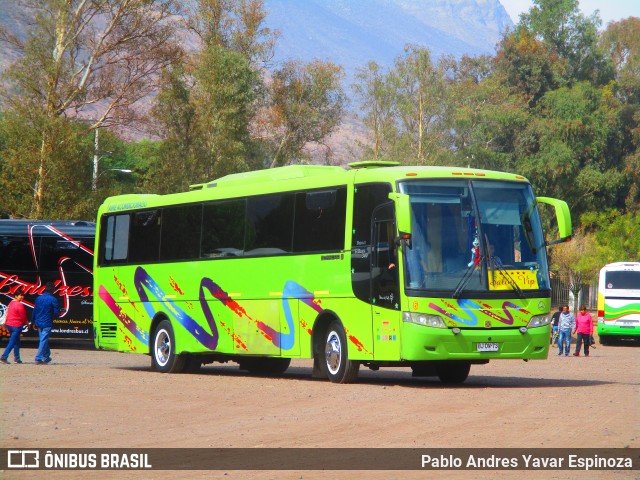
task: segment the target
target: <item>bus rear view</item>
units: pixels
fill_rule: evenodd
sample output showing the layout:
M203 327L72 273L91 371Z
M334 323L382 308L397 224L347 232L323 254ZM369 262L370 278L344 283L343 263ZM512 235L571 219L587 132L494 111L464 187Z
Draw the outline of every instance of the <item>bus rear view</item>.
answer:
M619 262L606 265L600 270L598 296L598 333L601 344L606 345L612 338L630 338L640 341L640 262Z

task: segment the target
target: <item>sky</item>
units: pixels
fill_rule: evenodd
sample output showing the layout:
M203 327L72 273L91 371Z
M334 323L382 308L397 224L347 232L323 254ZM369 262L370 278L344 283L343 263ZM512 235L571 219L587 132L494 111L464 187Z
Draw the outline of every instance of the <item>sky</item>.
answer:
M611 21L617 21L632 16L640 17L640 0L579 0L580 9L584 15L588 16L592 14L595 10L599 10L600 17L602 20L602 28L606 28L607 23ZM500 1L514 22L518 23L520 14L527 12L533 4L533 0L500 0Z

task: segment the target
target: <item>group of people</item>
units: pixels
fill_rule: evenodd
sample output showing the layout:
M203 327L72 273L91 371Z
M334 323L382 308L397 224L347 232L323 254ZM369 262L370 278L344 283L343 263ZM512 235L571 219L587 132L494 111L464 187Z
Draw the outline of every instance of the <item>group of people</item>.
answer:
M577 334L576 348L572 356L580 356L580 349L582 344L585 358L589 356L589 350L593 343L593 318L584 305L580 307L578 315L575 318L568 305L560 306L559 312L555 312L552 318L553 338L557 337L557 343L559 351L558 356L562 356L564 351L564 356L569 356L571 339L572 334Z
M46 365L52 360L49 344L49 338L53 325L54 318L60 315L59 302L53 294L56 286L51 282L47 282L44 291L35 301L33 310L32 319L38 329L39 337L39 344L35 359L36 365ZM23 363L20 357L20 337L24 327L29 323L26 309L23 303L25 293L17 291L7 310L6 315L5 327L10 333L9 341L0 359L0 363L9 364L8 356L13 351L15 363L19 364Z

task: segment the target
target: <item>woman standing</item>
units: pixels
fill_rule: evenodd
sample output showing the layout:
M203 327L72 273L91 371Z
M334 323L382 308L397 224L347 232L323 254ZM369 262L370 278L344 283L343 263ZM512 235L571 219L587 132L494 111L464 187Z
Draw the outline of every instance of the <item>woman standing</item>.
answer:
M5 327L10 331L10 338L4 352L0 358L0 363L9 364L8 357L11 351L14 350L14 361L19 364L23 363L20 358L20 336L24 326L28 324L28 320L26 310L22 302L25 293L17 292L14 298L10 303L7 310Z
M586 306L582 305L576 318L576 327L577 337L576 348L574 356L580 356L580 346L582 342L584 345L584 353L585 357L589 357L589 351L591 336L593 333L593 318L587 311Z

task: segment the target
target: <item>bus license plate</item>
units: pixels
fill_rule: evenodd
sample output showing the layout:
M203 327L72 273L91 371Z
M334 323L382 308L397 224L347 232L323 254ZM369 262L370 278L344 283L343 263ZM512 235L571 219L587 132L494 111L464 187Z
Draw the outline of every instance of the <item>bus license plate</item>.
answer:
M477 351L480 352L497 352L499 349L499 344L496 342L480 342L482 343L477 343Z

